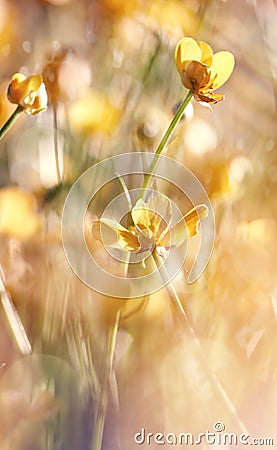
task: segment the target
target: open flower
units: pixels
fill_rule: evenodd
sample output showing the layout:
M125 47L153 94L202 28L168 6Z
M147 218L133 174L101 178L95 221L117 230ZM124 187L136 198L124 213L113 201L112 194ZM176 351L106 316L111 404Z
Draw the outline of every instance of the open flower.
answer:
M175 57L176 65L184 86L193 92L194 97L197 101L210 104L214 104L224 99L224 95L220 94L215 94L212 92L222 86L229 79L234 67L234 56L229 51L222 51L214 54L210 46L206 43L202 41L196 41L190 37L184 37L177 44L175 52Z
M134 253L141 253L155 250L159 256L166 257L171 247L176 247L182 244L185 240L199 232L199 224L201 219L207 216L208 210L207 206L202 204L198 205L192 209L184 216L172 227L170 225L172 213L170 200L163 196L155 196L152 200L146 203L142 200L138 200L135 206L131 211L131 217L134 224L127 228L116 222L110 219L103 218L93 222L92 230L96 239L111 247Z
M8 87L7 96L10 102L16 104L22 108L22 110L31 115L37 114L47 109L47 95L45 85L43 82L42 76L38 74L27 77L20 73L17 73L12 76Z

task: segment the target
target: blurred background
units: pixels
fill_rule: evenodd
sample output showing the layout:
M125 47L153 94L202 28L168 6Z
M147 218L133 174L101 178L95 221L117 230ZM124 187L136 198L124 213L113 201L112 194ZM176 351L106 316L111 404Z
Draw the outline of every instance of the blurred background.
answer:
M12 73L20 72L27 76L42 72L48 95L48 110L37 116L21 115L0 144L0 264L1 268L0 355L0 450L56 450L72 448L78 450L129 450L137 447L133 436L144 427L147 432L197 433L214 430L214 422L224 422L226 432L246 432L253 437L274 439L276 446L277 392L277 357L275 340L277 336L277 201L276 106L277 84L277 2L273 0L0 0L0 127L16 108L5 97ZM215 51L228 50L235 54L236 66L230 79L221 89L226 101L213 106L213 112L192 101L167 149L167 155L184 164L200 179L212 202L216 224L216 237L213 254L203 276L189 288L181 271L174 284L196 336L183 334L165 289L146 298L127 301L105 297L85 286L72 272L64 256L60 231L63 203L70 188L79 175L96 162L120 153L155 150L174 113L176 106L186 95L175 66L174 49L182 36L207 41ZM87 240L107 265L112 264L87 229ZM60 177L57 173L55 153L58 157ZM204 442L199 448L210 448ZM150 448L159 447L152 441Z

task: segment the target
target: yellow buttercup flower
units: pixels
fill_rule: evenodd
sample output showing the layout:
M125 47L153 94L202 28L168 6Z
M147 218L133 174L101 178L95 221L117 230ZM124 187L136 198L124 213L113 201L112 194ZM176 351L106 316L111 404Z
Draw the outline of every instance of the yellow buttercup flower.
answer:
M20 73L15 73L12 77L8 87L7 96L10 102L17 105L21 107L24 112L31 115L37 114L47 109L47 95L45 85L43 82L42 76L38 74L27 77Z
M170 226L171 214L172 214L170 201L166 197L160 196L155 196L152 200L146 203L139 199L131 212L132 221L134 225L126 228L119 223L110 219L103 218L93 222L92 231L95 238L108 246L134 253L140 253L155 250L159 256L166 257L171 247L177 247L190 237L198 233L200 220L208 215L208 210L207 205L200 204L193 208L172 227Z
M184 1L176 0L152 0L146 9L146 19L149 24L153 26L159 34L164 32L170 38L177 39L184 34L184 29L186 33L196 33L198 30L199 21L195 12Z
M190 37L184 37L177 44L175 52L175 57L176 65L184 86L193 92L194 97L197 101L210 104L214 104L224 99L224 95L220 94L214 94L213 92L223 85L229 79L234 67L234 57L230 51L221 51L214 54L210 46L206 43L202 41L197 41Z

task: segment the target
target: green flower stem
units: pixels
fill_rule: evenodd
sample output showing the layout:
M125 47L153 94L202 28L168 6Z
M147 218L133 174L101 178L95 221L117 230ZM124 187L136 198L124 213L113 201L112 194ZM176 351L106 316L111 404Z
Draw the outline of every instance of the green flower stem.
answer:
M242 433L248 433L246 428L240 419L232 402L225 391L213 370L211 369L202 347L189 321L189 320L172 282L169 282L169 277L163 262L163 260L154 250L153 257L162 279L165 283L165 287L176 312L178 321L182 332L184 333L185 337L190 339L190 342L195 353L198 363L210 384L210 385L214 392L221 400L224 406L228 411L230 415Z
M24 108L20 105L18 105L16 109L9 118L0 130L0 140L1 140L11 127L17 118L19 113L23 111Z
M185 109L191 100L193 94L192 91L189 91L186 97L174 116L160 143L156 151L152 162L149 168L147 173L145 174L143 183L139 193L138 199L142 199L144 194L145 189L147 188L151 178L154 172L158 162L159 158L170 138L173 132L178 124L180 120L183 115Z
M150 59L146 68L145 72L143 76L142 83L145 84L147 80L148 79L154 65L161 49L162 47L162 42L160 38L158 36L158 43L155 49L153 54Z

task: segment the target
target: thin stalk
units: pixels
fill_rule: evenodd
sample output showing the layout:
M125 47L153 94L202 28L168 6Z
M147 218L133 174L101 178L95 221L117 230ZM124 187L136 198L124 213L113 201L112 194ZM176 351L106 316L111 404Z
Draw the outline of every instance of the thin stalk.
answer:
M59 162L59 158L58 139L58 120L57 107L55 104L53 107L53 129L54 147L55 163L57 178L58 184L61 184L62 180Z
M147 188L151 178L154 172L158 162L160 156L167 144L172 134L182 117L185 109L189 103L193 95L192 91L188 91L187 95L183 102L179 108L174 116L159 145L158 146L151 164L149 168L147 173L145 174L143 183L139 192L138 199L142 199L144 194L145 189Z
M240 429L242 433L247 433L247 429L240 419L233 404L221 384L217 377L210 367L205 355L202 347L189 321L185 311L172 282L168 282L169 278L166 269L160 256L153 252L153 257L163 281L166 283L165 287L176 312L178 321L180 325L181 329L185 336L190 338L199 362L214 391L222 400L228 410L230 415Z
M5 123L0 130L0 140L1 140L11 127L16 120L18 116L19 113L23 111L24 108L20 105L18 105L16 109Z
M92 443L91 450L101 450L102 446L103 437L106 415L108 399L108 389L113 370L115 350L120 318L121 312L120 309L116 315L115 320L109 331L107 343L107 360L106 364L104 368L104 372L100 388L97 407L95 414L93 433Z
M155 48L154 52L149 61L147 67L143 76L142 82L144 85L147 80L155 63L159 53L162 46L162 42L161 39L158 38L158 42Z
M32 348L24 327L22 322L13 303L12 299L10 295L6 289L5 284L6 284L4 274L0 266L0 296L2 307L4 311L11 330L16 343L22 355L28 355L32 353Z

